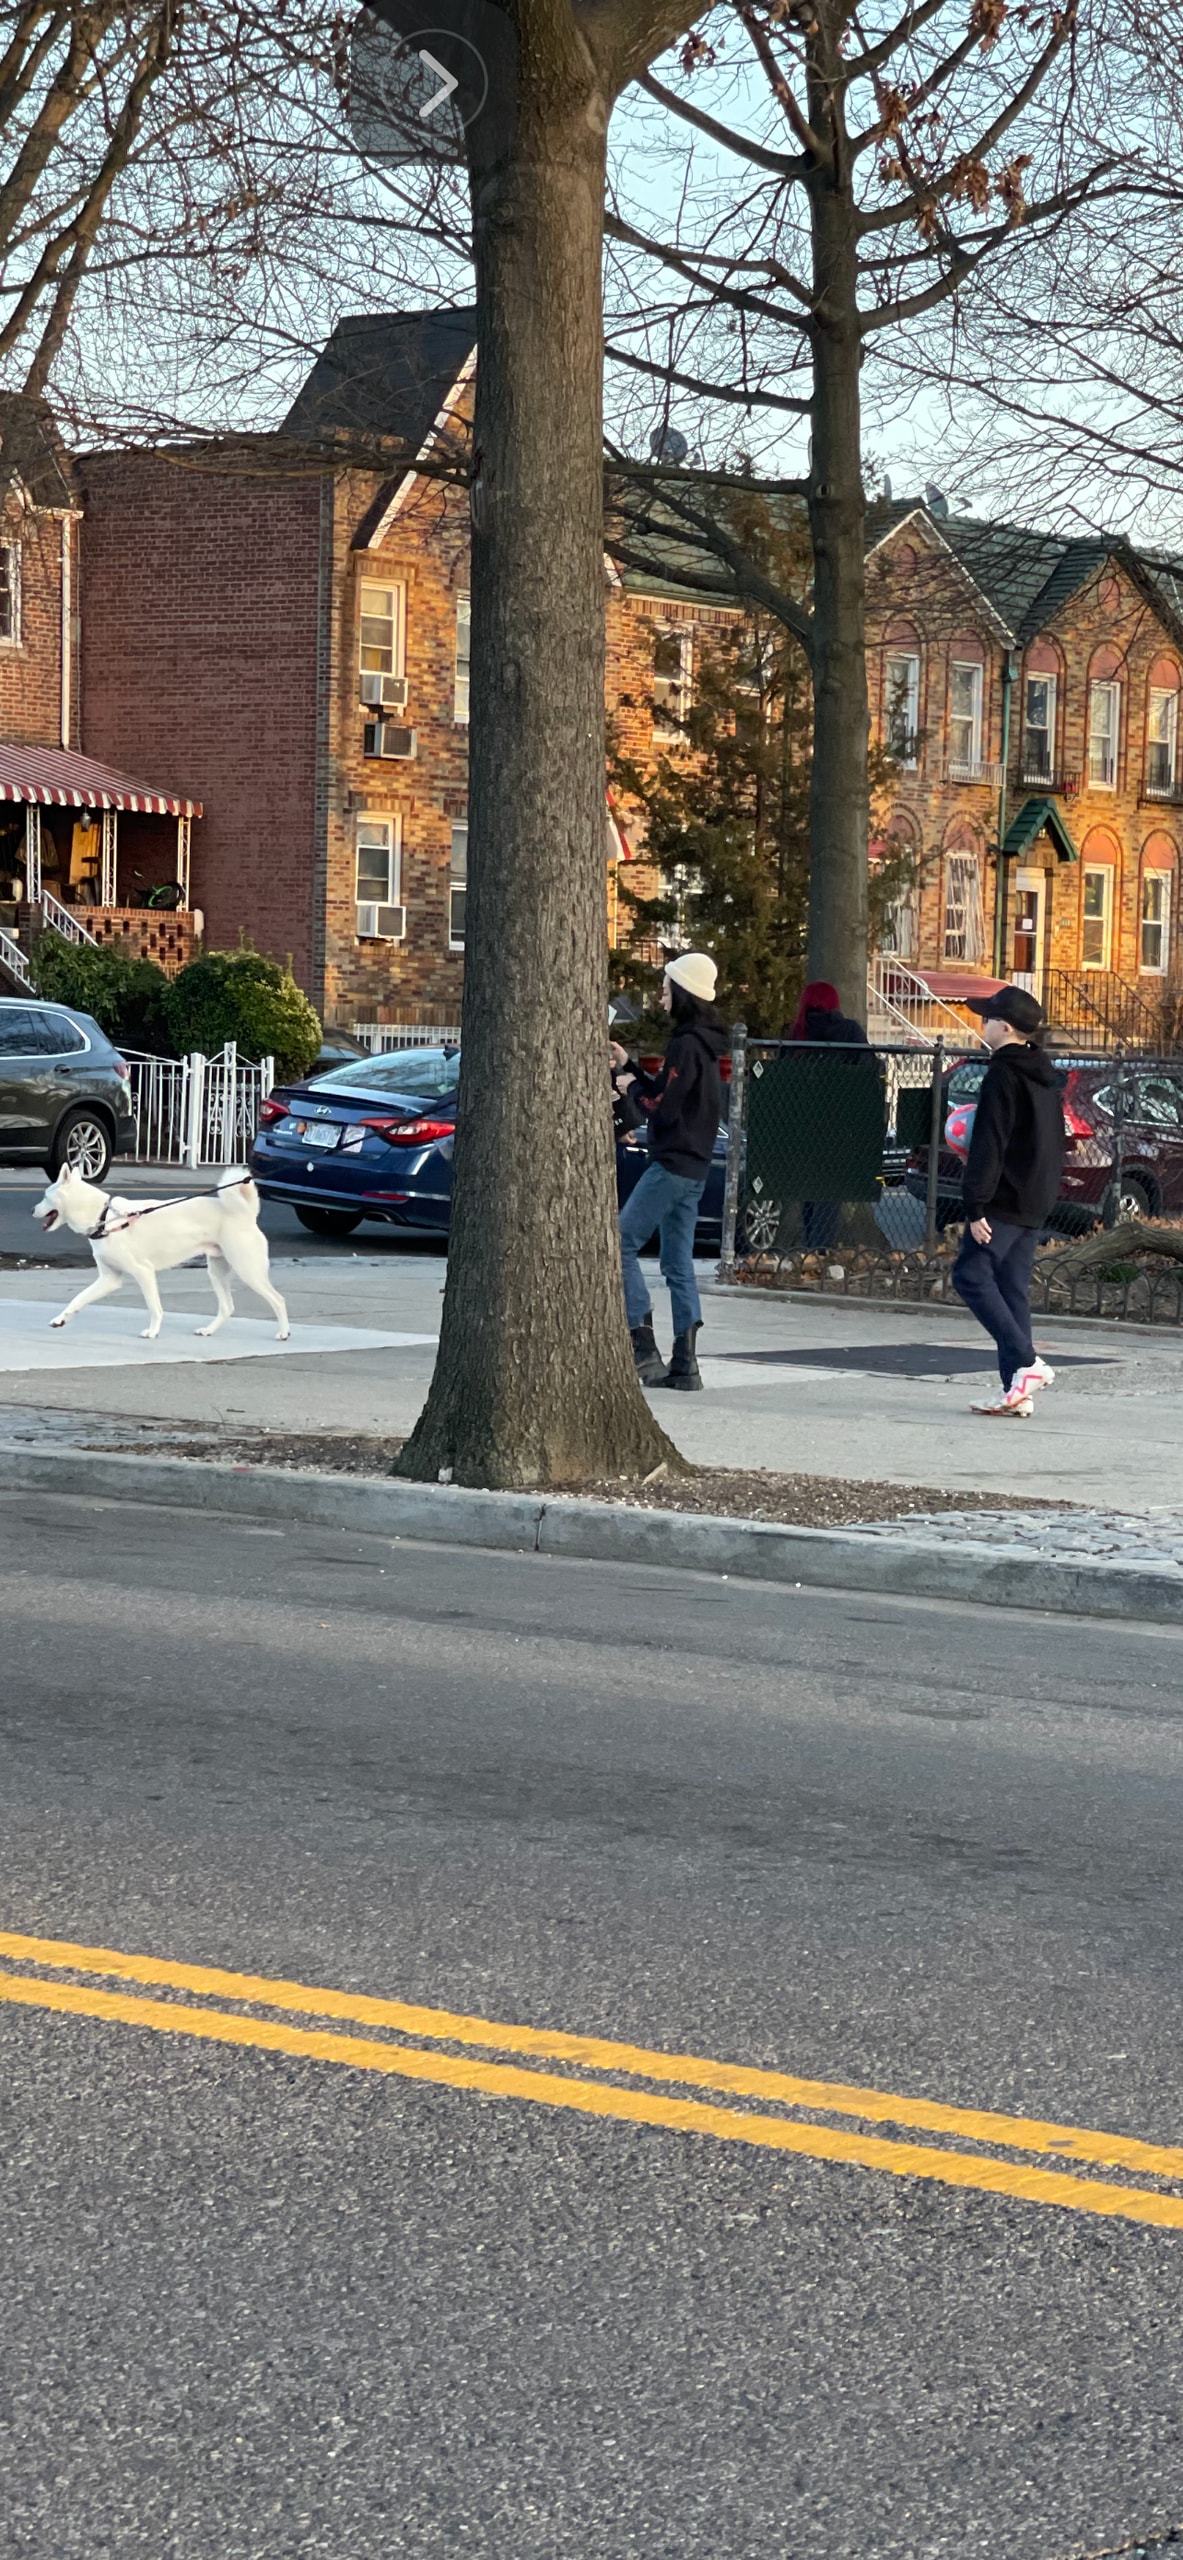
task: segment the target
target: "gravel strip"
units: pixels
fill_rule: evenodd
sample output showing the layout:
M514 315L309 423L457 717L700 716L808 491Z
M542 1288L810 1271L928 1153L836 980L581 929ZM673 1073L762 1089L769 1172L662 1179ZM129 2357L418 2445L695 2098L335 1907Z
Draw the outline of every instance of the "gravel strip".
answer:
M662 1470L644 1484L619 1478L548 1490L649 1509L763 1520L797 1526L837 1527L948 1513L1020 1511L1063 1514L1074 1506L1033 1500L1026 1493L1004 1494L848 1480L761 1470L703 1469L673 1476ZM400 1441L338 1434L288 1434L260 1432L241 1437L197 1435L138 1441L153 1454L362 1476L386 1475ZM93 1439L83 1445L97 1449L127 1446Z

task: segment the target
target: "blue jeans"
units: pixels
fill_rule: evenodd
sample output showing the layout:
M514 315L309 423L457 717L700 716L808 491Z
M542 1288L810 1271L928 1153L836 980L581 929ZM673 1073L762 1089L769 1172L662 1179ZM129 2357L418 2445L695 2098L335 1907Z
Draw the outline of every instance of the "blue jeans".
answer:
M966 1224L952 1274L954 1288L995 1341L1000 1375L1005 1392L1017 1371L1029 1365L1036 1357L1032 1338L1029 1293L1039 1231L1005 1223L990 1217L991 1242L978 1245Z
M659 1231L661 1272L670 1290L674 1335L680 1336L701 1323L701 1307L693 1266L693 1245L699 1205L707 1178L677 1176L656 1162L649 1164L622 1210L619 1218L626 1311L630 1329L636 1329L652 1314L652 1301L638 1261L639 1253L657 1226Z

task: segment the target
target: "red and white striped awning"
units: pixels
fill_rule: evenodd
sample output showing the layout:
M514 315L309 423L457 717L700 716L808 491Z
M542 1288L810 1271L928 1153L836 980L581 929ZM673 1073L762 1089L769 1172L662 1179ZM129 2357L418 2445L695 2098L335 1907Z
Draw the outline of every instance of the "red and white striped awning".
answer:
M62 749L0 745L0 801L192 818L202 814L202 803L179 795L156 790L90 758Z

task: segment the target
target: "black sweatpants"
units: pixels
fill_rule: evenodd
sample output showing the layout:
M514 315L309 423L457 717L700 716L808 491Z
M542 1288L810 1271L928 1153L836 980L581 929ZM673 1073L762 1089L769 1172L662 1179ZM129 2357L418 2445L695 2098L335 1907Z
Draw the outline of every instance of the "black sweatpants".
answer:
M1029 1295L1039 1230L1007 1224L992 1217L990 1243L978 1244L966 1224L952 1274L954 1288L995 1341L1002 1387L1008 1389L1016 1372L1034 1361Z

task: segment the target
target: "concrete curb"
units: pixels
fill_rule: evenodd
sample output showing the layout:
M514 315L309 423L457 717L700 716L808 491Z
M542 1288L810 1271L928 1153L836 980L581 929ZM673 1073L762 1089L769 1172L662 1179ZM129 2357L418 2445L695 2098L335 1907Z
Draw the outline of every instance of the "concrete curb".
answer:
M1150 1623L1183 1624L1183 1580L1155 1566L1008 1554L964 1539L954 1547L875 1535L854 1529L826 1530L528 1494L491 1492L165 1457L0 1443L0 1490L131 1502L429 1543L647 1565L779 1583Z

